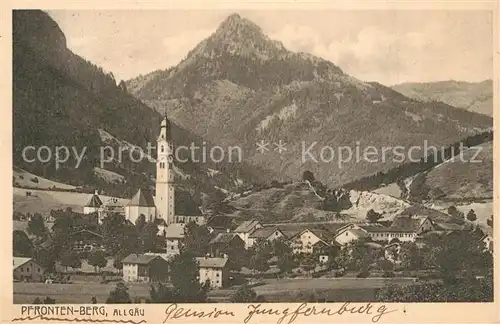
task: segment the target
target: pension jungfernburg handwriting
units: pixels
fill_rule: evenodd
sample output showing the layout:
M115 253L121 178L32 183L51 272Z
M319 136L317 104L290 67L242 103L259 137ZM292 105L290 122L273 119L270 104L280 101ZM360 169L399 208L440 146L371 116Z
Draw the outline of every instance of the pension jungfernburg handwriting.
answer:
M352 305L348 302L345 302L340 308L336 309L324 307L317 307L314 305L308 306L307 302L301 304L296 308L287 308L283 309L277 308L267 308L261 304L250 304L248 307L249 311L247 316L244 320L245 324L249 323L252 318L256 315L269 315L280 316L278 319L277 324L291 324L301 315L306 317L313 316L323 316L321 315L332 316L336 315L340 316L346 314L373 315L371 319L373 323L377 323L384 315L397 311L397 309L388 309L384 304L375 309L373 304L369 303L361 305ZM286 323L285 319L289 319Z

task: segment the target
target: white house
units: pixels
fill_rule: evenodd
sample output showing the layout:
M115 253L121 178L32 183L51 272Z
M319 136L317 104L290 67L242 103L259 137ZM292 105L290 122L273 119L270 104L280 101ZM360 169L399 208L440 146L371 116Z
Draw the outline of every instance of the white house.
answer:
M333 236L325 231L317 229L305 229L290 239L293 252L297 254L302 253L310 254L326 246L330 246L333 241Z
M174 223L167 226L165 230L166 249L166 253L168 256L172 256L176 255L180 253L180 246L185 236L185 224L181 223Z
M221 288L227 285L228 274L227 261L228 261L227 257L197 257L196 260L198 262L199 270L199 281L202 285L208 280L210 281L210 286L214 288Z
M343 246L353 241L359 240L360 239L369 237L368 233L364 230L360 228L349 228L351 227L338 231L335 237L335 242Z
M234 233L238 235L245 243L245 248L247 249L251 247L253 245L254 241L253 239L250 239L250 235L257 229L262 228L263 226L259 221L255 220L248 220L250 221L245 221L238 226L234 231Z

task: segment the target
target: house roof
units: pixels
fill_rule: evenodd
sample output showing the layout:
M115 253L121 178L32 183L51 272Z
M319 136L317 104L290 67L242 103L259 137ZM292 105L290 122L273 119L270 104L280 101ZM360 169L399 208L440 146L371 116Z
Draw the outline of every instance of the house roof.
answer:
M148 264L154 260L158 258L164 259L157 255L138 254L132 253L123 259L121 263L126 264L126 263L131 264Z
M353 234L359 237L366 237L368 236L366 232L362 229L351 229L347 230L349 231Z
M389 228L384 226L376 225L359 225L361 226L359 227L368 232L385 232L389 231Z
M176 238L180 239L184 238L185 234L185 224L181 223L171 223L173 224L168 225L165 230L165 237L168 238Z
M277 231L278 231L282 232L278 228L274 226L269 226L271 227L265 227L259 228L252 232L249 237L252 238L262 239L266 239L270 236Z
M413 232L417 231L423 222L426 218L421 218L404 216L400 216L400 217L395 218L393 222L389 228L388 227L388 231L395 232Z
M103 236L95 232L85 229L78 231L71 234L70 233L70 237L72 237L76 235L84 234L88 234L92 236L97 237L101 239L103 238Z
M105 202L104 207L123 207L122 203L117 198L113 197L106 201L106 204Z
M248 233L254 230L256 225L260 224L260 222L256 220L248 220L250 221L245 221L238 226L234 231L234 232L239 233Z
M196 261L198 261L200 269L201 268L222 268L226 266L228 260L227 258L213 257L198 257L197 256Z
M348 225L349 224L343 223L332 223L310 222L306 222L302 223L283 223L265 224L265 227L272 226L270 225L277 227L285 236L289 238L293 237L307 229L312 230L322 230L326 231L330 233L334 233L340 229Z
M90 199L89 202L83 207L94 207L98 208L99 207L103 204L101 200L97 194L93 194Z
M453 223L446 223L438 222L440 223L436 223L438 229L445 230L463 230L464 227L461 225Z
M13 257L13 270L14 270L32 260L32 258L22 257Z
M210 241L209 244L221 244L228 243L236 237L241 240L238 235L234 233L229 233L226 232L222 233L218 233L217 236Z
M126 206L132 206L151 207L155 207L155 203L151 191L148 189L139 189L137 192L129 202Z

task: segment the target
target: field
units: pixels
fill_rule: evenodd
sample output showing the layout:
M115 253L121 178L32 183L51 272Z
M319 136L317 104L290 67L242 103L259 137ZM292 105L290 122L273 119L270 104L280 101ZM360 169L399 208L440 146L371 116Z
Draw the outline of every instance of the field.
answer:
M48 213L53 209L63 209L70 207L77 212L83 212L83 207L89 200L92 195L91 194L71 192L40 190L34 190L18 188L13 188L13 195L14 211L24 213L34 213L36 212L44 214ZM112 197L100 195L101 200L105 203ZM119 202L123 204L127 203L128 199L119 199ZM25 192L31 192L31 196L27 196Z
M323 278L313 279L271 279L265 280L265 284L254 288L257 294L262 295L269 301L293 301L298 300L303 296L307 296L312 293L319 297L337 301L364 301L375 300L375 288L380 288L389 283L405 285L411 283L413 279L403 278L390 279L376 278L333 278L329 279ZM43 299L48 296L55 299L57 303L89 303L94 295L99 303L105 302L110 292L115 287L115 283L101 284L93 282L66 284L22 283L14 283L14 303L31 303L36 297ZM149 298L149 285L142 283L128 284L130 296L134 297ZM209 298L214 301L227 301L237 288L210 291Z
M62 189L75 189L75 186L70 185L54 181L38 176L26 171L16 167L14 167L13 171L13 175L14 181L17 186L28 188L49 189L53 188Z

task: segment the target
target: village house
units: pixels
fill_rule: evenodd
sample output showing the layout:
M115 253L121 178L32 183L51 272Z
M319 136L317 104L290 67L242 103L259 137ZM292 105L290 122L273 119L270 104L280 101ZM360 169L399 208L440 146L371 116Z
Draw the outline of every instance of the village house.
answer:
M335 242L342 246L354 241L369 237L369 234L358 226L353 224L353 226L346 227L338 231L335 236Z
M432 220L428 217L417 217L409 215L401 216L395 218L390 226L386 227L377 225L359 225L369 236L374 241L380 241L391 242L395 240L402 242L414 242L419 235L436 229L436 227Z
M131 254L122 260L123 268L123 280L127 282L162 282L167 280L168 276L168 262L162 257L157 255L135 254Z
M13 276L14 280L23 281L39 282L43 282L45 278L45 269L31 258L21 257L13 257Z
M214 238L209 242L209 248L212 255L219 256L225 254L231 253L235 253L244 254L245 252L245 244L238 234L227 232L225 233L220 233Z
M206 256L204 257L197 257L196 260L198 262L199 270L199 280L200 284L205 284L206 281L209 280L211 288L222 288L226 286L228 281L228 257L210 257Z
M263 226L259 221L255 220L248 220L250 221L245 221L238 226L234 231L235 234L239 235L242 240L244 241L246 249L250 248L253 244L254 240L250 238L250 234L252 234L255 230L263 227Z
M185 224L181 223L172 223L165 228L166 254L170 257L175 255L180 254L180 250L182 242L185 236Z
M319 253L327 247L335 246L337 245L334 241L333 235L329 232L324 230L318 229L306 229L290 239L290 244L294 254L304 253L307 254L315 253Z
M103 250L103 237L99 234L89 230L82 230L77 232L73 233L69 236L69 240L71 245L71 249L76 252L91 252L97 250Z
M94 194L91 197L89 201L84 207L84 214L88 214L97 213L101 212L101 208L103 204L98 194L97 189Z
M278 227L272 226L264 226L253 231L249 236L249 241L251 241L251 245L252 245L258 242L271 242L277 239L283 238L285 237L283 233Z

